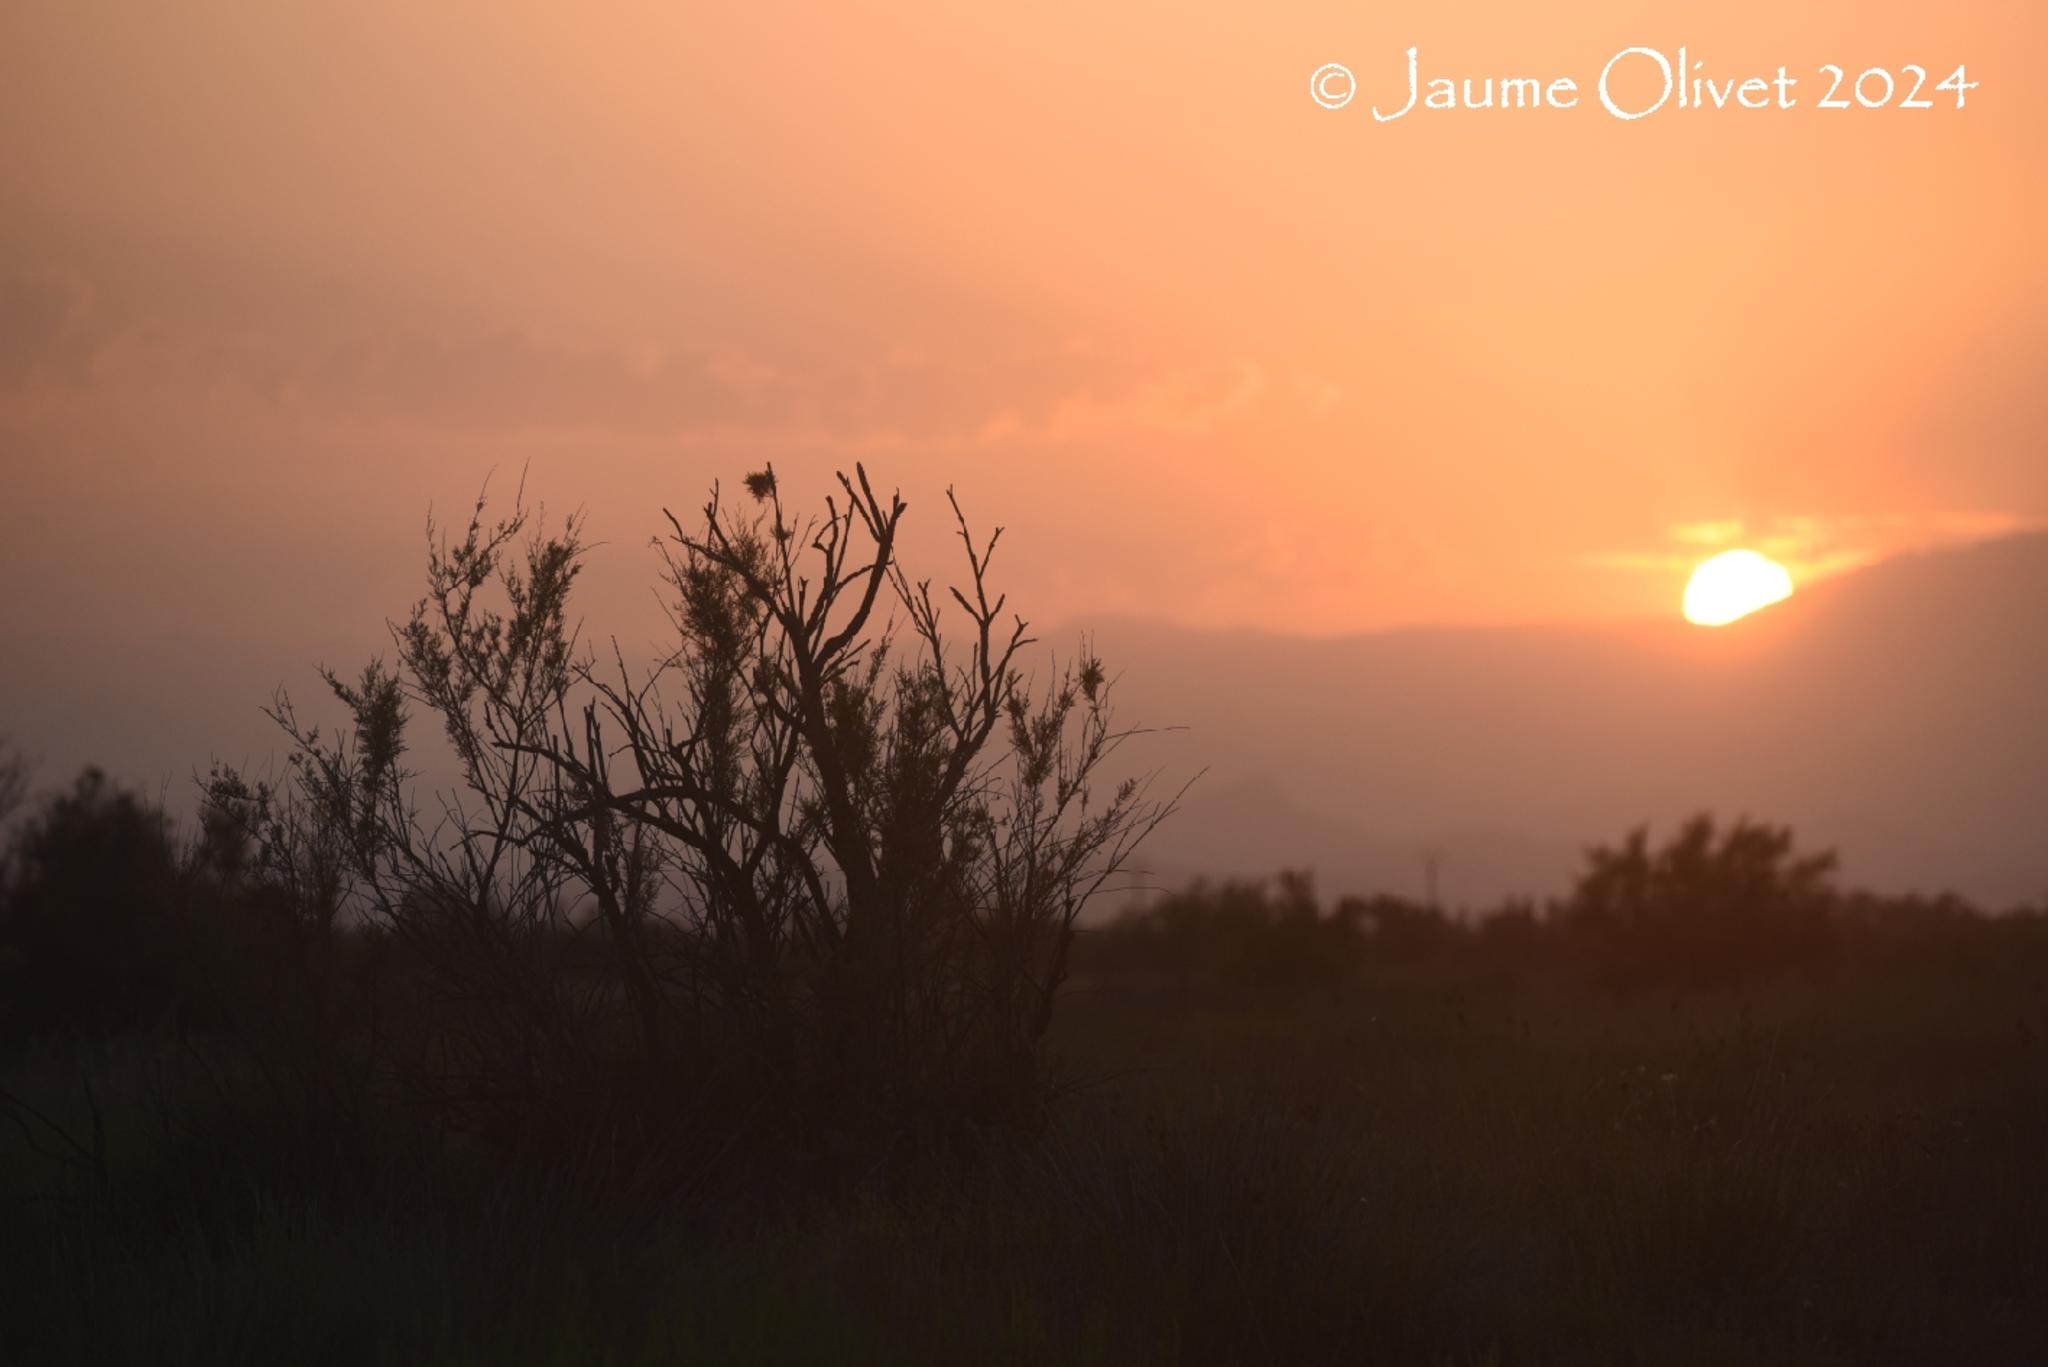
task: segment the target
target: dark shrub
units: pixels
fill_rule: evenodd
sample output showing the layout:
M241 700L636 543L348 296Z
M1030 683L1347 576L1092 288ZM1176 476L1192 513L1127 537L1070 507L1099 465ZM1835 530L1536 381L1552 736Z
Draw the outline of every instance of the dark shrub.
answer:
M1595 847L1572 895L1561 910L1563 921L1607 951L1610 967L1633 978L1719 984L1761 971L1812 966L1831 944L1836 896L1831 879L1837 861L1833 853L1797 854L1792 830L1741 820L1721 830L1709 815L1692 818L1659 849L1651 850L1647 828L1638 828L1620 847Z
M18 835L9 862L9 882L0 910L0 972L4 977L6 1027L10 1034L68 1028L104 1029L162 1013L175 994L173 943L178 939L180 862L163 812L114 785L97 769L87 769L69 791L49 799Z
M1128 911L1095 936L1086 961L1092 970L1121 976L1163 979L1184 993L1200 988L1247 1000L1280 1000L1312 993L1333 993L1376 958L1402 959L1426 952L1444 923L1441 916L1392 898L1346 899L1331 912L1321 910L1310 874L1286 871L1270 887L1264 882L1198 882L1140 909Z
M251 833L244 853L308 928L367 923L385 933L418 985L403 1072L462 1126L508 1134L602 1134L611 1123L695 1147L706 1166L744 1145L812 1146L829 1129L854 1133L841 1152L868 1151L1037 1121L1046 1093L1039 1056L1082 907L1170 808L1110 764L1132 731L1114 721L1111 678L1086 647L1041 681L1026 675L1027 628L989 581L997 536L977 537L952 504L966 568L949 592L909 576L896 554L904 501L880 497L859 468L808 518L786 507L772 470L754 473L737 505L714 491L694 526L669 515L659 563L675 634L645 670L589 649L570 605L584 550L574 519L551 535L530 527L524 508L492 521L481 502L453 537L430 533L426 594L394 632L395 663L325 680L347 717L338 732L303 724L282 696L274 713L293 743L292 770L274 790L219 770L208 792L223 825ZM422 793L407 766L416 715L438 724L459 775L451 790ZM577 942L597 950L570 967L561 950Z

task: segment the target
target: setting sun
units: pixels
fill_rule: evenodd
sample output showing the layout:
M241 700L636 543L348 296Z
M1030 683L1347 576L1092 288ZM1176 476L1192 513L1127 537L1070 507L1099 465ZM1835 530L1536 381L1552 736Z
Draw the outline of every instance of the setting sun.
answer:
M1682 609L1687 621L1700 626L1723 626L1790 596L1794 589L1787 569L1754 550L1741 549L1724 552L1705 560L1694 569L1684 590Z

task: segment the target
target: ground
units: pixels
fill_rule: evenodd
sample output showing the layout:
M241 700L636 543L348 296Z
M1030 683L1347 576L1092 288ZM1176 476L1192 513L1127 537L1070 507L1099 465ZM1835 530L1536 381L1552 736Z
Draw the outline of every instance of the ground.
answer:
M1054 1060L1074 1085L1041 1137L992 1142L981 1154L880 1170L835 1196L777 1194L750 1177L664 1201L572 1168L532 1169L394 1127L376 1149L321 1138L273 1108L260 1079L209 1083L225 1110L193 1117L206 1048L137 1039L16 1059L7 1086L89 1133L73 1070L87 1068L106 1124L108 1190L97 1194L9 1136L5 1171L15 1227L1 1307L32 1350L16 1361L770 1362L2011 1363L2048 1360L2047 1001L2024 976L1979 968L1781 982L1695 993L1620 992L1426 967L1367 977L1305 1002L1251 1004L1107 983L1071 993L1054 1032Z

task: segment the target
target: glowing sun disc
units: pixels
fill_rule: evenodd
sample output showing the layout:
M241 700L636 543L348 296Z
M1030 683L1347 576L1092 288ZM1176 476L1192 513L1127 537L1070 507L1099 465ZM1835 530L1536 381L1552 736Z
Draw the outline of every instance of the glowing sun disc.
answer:
M1790 596L1793 591L1791 577L1784 567L1753 550L1739 549L1720 553L1700 563L1693 571L1684 590L1682 609L1686 620L1700 626L1723 626Z

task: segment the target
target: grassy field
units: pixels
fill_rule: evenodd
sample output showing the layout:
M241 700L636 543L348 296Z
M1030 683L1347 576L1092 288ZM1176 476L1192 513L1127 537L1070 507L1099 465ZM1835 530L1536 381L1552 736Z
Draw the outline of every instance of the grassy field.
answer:
M2048 1361L2048 999L2023 976L1981 970L1861 976L1702 995L1610 995L1420 968L1308 1003L1240 1007L1132 988L1076 991L1057 1024L1054 1054L1077 1086L1044 1135L946 1161L892 1163L835 1195L778 1189L771 1176L722 1182L683 1201L650 1197L609 1158L526 1167L414 1128L396 1110L351 1118L237 1070L216 1050L131 1038L91 1052L29 1054L10 1065L6 1085L92 1146L85 1076L104 1122L105 1184L30 1149L24 1128L5 1138L7 1358L19 1362L759 1362L2018 1363Z

